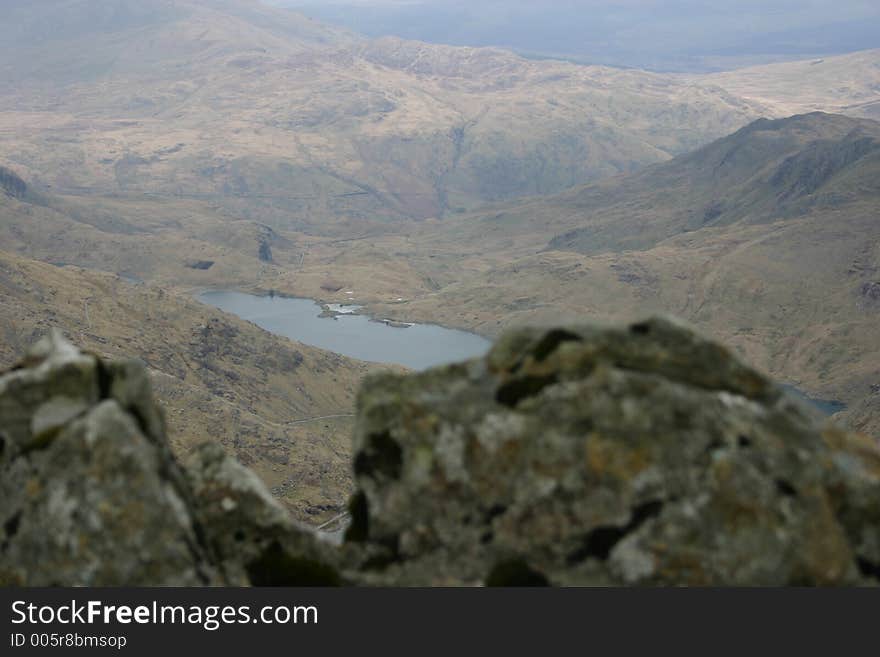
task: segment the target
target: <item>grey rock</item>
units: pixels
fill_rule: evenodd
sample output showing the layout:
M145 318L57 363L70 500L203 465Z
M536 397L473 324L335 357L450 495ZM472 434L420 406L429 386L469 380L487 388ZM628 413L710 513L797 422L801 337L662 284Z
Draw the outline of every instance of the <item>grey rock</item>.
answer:
M502 337L485 358L408 375L386 373L370 377L359 393L353 465L357 484L345 543L340 546L292 520L256 476L214 444L198 447L185 469L172 456L144 365L134 361L111 363L76 350L57 333L38 343L19 366L0 376L0 585L791 585L876 585L880 576L880 450L872 440L834 427L722 347L669 319L655 319L623 328L577 327L515 330Z
M343 582L340 572L336 547L322 541L316 532L295 522L269 492L256 475L227 454L219 445L207 443L198 448L188 464L199 513L204 528L229 580L238 584L285 586L337 586Z
M146 369L136 361L112 363L79 352L58 333L53 333L35 346L20 365L0 378L0 585L57 586L173 585L326 584L341 581L327 554L336 555L310 531L294 524L252 473L225 456L219 446L200 449L193 472L186 472L172 456L166 436L162 412L154 401Z
M0 480L0 510L4 528L0 536L0 582L32 586L131 585L194 585L220 583L198 539L190 512L174 483L164 476L159 454L134 421L114 400L104 400L62 429L48 443L5 465Z
M363 384L358 403L354 463L357 485L349 539L384 551L364 569L363 581L373 584L431 585L528 584L583 585L711 585L876 584L880 565L880 453L870 440L826 426L766 377L743 364L727 350L671 320L656 319L622 328L517 329L501 338L486 358L410 375L380 374Z
M20 366L0 378L0 429L3 435L3 449L0 453L0 465L24 452L39 448L42 442L52 437L51 425L56 421L61 408L86 408L96 404L100 397L99 373L94 358L79 353L57 333L53 332L34 346Z
M80 353L55 332L37 344L20 367L0 377L0 424L4 446L0 463L0 584L38 586L126 585L194 585L223 583L197 531L197 523L188 506L190 492L185 488L182 471L157 444L164 439L144 372L137 389L143 414L131 414L125 397L126 379L94 357Z

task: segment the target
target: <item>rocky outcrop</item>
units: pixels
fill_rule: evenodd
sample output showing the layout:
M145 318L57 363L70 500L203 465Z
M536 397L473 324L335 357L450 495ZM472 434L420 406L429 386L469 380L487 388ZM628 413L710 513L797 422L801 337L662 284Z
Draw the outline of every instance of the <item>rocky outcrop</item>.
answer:
M242 584L281 586L334 586L343 583L333 563L337 556L333 547L317 539L313 532L291 521L289 514L270 494L254 473L226 454L218 444L203 444L189 463L189 477L193 485L197 507L196 513L204 525L211 550L218 558L221 570L233 581Z
M724 349L670 320L657 319L623 328L578 327L516 330L501 338L487 357L411 375L383 374L368 379L359 396L353 467L357 483L345 545L336 546L291 520L255 475L210 443L196 451L185 468L169 452L161 413L153 401L146 372L138 363L109 363L78 351L55 334L41 342L16 369L0 377L0 585L338 585L707 585L876 584L880 576L880 451L871 440L827 426L812 411Z
M880 304L880 282L873 281L863 284L860 290L860 293L865 302L871 304Z
M0 378L0 585L55 586L104 585L163 585L282 584L339 581L331 568L320 562L320 545L311 533L293 524L255 476L214 448L200 451L191 470L185 471L170 454L162 414L153 399L146 371L138 362L107 363L94 356L80 353L55 333L38 344L19 367ZM264 573L267 560L280 566L270 574Z
M414 375L384 375L367 381L360 393L354 464L358 487L349 537L385 550L365 573L366 582L387 584L722 585L764 585L876 583L880 564L880 453L870 440L822 426L814 413L719 346L668 320L654 320L620 329L580 328L514 331L501 338L487 358Z

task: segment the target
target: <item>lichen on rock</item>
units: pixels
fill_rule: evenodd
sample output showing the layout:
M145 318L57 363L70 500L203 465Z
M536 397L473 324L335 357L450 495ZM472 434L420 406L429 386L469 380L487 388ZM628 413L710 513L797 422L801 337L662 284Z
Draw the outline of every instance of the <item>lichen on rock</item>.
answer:
M189 462L189 477L193 484L198 514L207 529L206 534L226 576L238 585L279 586L339 586L343 581L338 571L335 547L320 540L314 531L293 521L286 510L274 499L256 475L227 454L219 445L206 443L199 448Z
M410 375L381 374L368 380L360 390L354 460L357 485L353 538L385 549L386 559L367 577L374 583L418 585L544 582L557 585L768 585L876 583L880 535L880 453L870 440L827 427L808 409L722 347L669 319L655 319L623 328L516 329L501 338L486 358Z
M249 568L256 557L242 545L230 546L239 532L255 526L263 538L246 543L251 547L276 539L281 541L281 563L287 565L301 558L311 565L320 555L317 539L305 529L292 524L254 475L207 449L198 467L186 472L172 456L166 437L163 416L152 395L148 375L138 362L106 363L94 355L82 354L55 332L36 345L18 368L0 376L0 585L50 586L127 585L172 586L254 584ZM287 570L282 583L315 583L313 579L298 579ZM212 503L224 484L220 517ZM261 575L260 583L277 583L270 577ZM328 567L321 574L330 578L335 571Z
M128 584L135 585L190 585L222 583L219 573L213 568L187 509L186 492L181 486L182 477L156 443L155 429L130 412L124 380L115 380L97 357L80 353L54 332L35 347L19 368L0 377L0 421L4 443L0 474L0 519L4 524L0 539L0 582L7 584L53 586ZM138 402L140 406L153 403L149 397Z
M194 450L185 468L173 458L145 368L137 362L110 363L77 350L56 333L37 344L18 367L0 376L0 585L491 585L876 585L880 577L880 450L870 439L836 428L724 348L670 319L654 319L625 327L524 328L504 335L486 357L407 375L383 373L366 380L359 394L352 466L356 481L346 542L338 547L290 518L255 475L213 443Z

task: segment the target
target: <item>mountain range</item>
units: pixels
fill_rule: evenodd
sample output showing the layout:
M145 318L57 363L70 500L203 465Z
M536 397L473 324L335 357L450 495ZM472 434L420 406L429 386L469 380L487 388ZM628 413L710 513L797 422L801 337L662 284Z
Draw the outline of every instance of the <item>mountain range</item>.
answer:
M344 217L365 225L377 220L442 216L492 201L548 193L665 160L727 134L761 116L783 115L751 88L749 97L728 91L716 78L699 79L553 61L529 61L504 50L439 46L391 38L371 40L248 0L97 0L24 2L13 0L0 35L0 152L4 161L36 185L73 195L153 195L184 200L212 199L234 215L261 216L275 228L325 232Z
M880 355L877 327L880 310L880 122L818 113L777 120L758 120L726 138L633 175L609 179L554 196L490 208L428 228L415 239L427 272L442 281L442 272L457 272L453 282L404 306L380 305L376 312L396 312L493 334L514 323L546 323L590 317L614 322L650 312L668 312L687 319L741 351L748 360L818 397L844 400L855 427L877 433L876 412Z
M0 29L0 316L0 357L5 366L49 325L60 325L81 346L109 357L136 356L146 363L168 414L174 448L183 452L208 435L249 463L300 518L323 519L341 508L350 489L348 434L356 384L373 366L293 343L194 302L192 292L212 287L300 296L331 302L355 300L373 315L466 328L490 337L515 324L592 320L619 321L657 312L676 314L736 349L750 363L812 396L846 403L841 422L880 436L880 186L880 50L703 75L677 75L523 58L503 49L453 47L392 38L370 39L250 0L9 0Z

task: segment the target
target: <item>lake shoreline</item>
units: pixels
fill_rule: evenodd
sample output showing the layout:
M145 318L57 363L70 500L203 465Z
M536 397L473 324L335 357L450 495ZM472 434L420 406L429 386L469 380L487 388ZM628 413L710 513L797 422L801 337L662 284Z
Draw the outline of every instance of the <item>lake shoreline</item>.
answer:
M413 323L391 318L382 318L369 313L369 304L349 301L345 303L259 290L248 291L241 289L206 288L190 291L197 301L235 315L264 329L290 339L348 357L373 363L396 365L416 370L454 362L481 355L490 349L495 339L470 330L433 323ZM329 344L323 339L295 334L279 325L267 326L259 321L262 316L248 316L248 312L232 308L205 299L212 296L231 297L237 295L239 299L250 299L257 303L288 302L295 304L308 304L297 311L321 322L333 324L359 318L371 325L393 331L400 335L408 333L415 327L437 332L450 338L479 339L480 348L476 348L476 342L470 351L450 353L448 357L438 357L427 364L404 363L393 358L400 358L396 351L384 351L385 356L373 357L364 354L370 348L362 344L360 350L351 351L343 344ZM788 383L779 383L780 387L793 397L826 416L830 417L847 409L847 404L841 401L815 398L796 386ZM408 348L422 350L431 347L427 338L425 343L419 344L414 343ZM325 334L332 333L323 325L318 333ZM395 338L395 341L411 341L410 338ZM340 312L350 308L354 310Z
M377 305L404 305L397 302L338 300L329 301L321 297L311 297L271 290L261 287L242 285L233 285L228 287L219 287L187 286L180 288L183 292L197 300L203 294L213 292L234 292L259 297L263 297L313 301L321 306L341 305L346 306L356 305L365 311L358 314L379 322L385 321L380 316L369 311L371 307ZM390 321L413 325L430 325L453 331L459 331L478 336L492 343L496 341L499 335L480 331L465 324L448 324L438 320L432 320L421 322L414 322L394 317L386 317Z
M364 306L354 302L347 303L329 302L318 299L277 294L260 295L245 291L213 288L195 293L196 300L249 321L269 331L308 345L367 362L396 365L418 370L484 355L491 347L492 341L476 333L437 325L403 322L396 319L372 317L368 312L359 312ZM348 308L355 308L355 312L337 312Z

